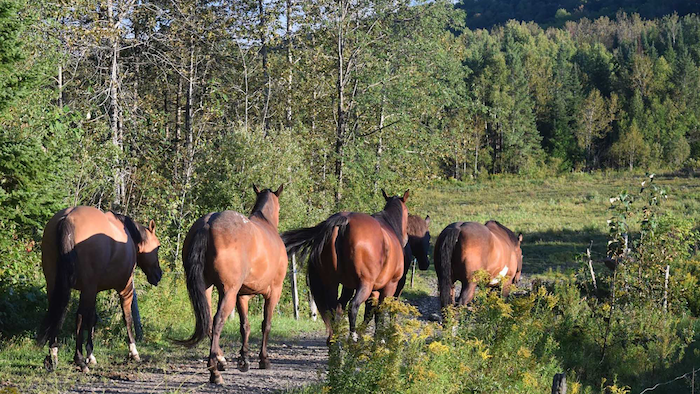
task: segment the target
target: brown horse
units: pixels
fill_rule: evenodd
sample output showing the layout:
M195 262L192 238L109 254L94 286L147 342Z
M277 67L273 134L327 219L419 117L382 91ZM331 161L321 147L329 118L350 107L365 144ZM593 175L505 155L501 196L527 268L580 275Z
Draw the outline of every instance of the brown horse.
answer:
M490 275L491 280L489 285L496 286L503 280L503 295L508 296L511 283L519 281L522 268L522 252L521 248L522 234L516 235L510 230L496 221L489 221L483 224L472 222L458 222L448 225L437 238L435 246L435 267L438 277L441 307L454 304L454 283L458 280L462 283L462 287L458 302L459 305L464 305L472 300L477 284L473 278L475 271L484 270Z
M349 311L349 321L351 334L355 337L356 317L360 305L368 299L373 291L378 291L380 303L385 297L394 295L404 271L404 256L403 249L407 242L407 223L408 213L405 203L410 195L408 189L402 197L388 197L382 189L386 204L383 210L371 216L363 213L351 212L343 212L335 214L315 227L305 228L285 232L282 237L289 253L297 253L301 259L309 255L309 286L327 328L328 340L332 338L331 317L327 312L341 310L344 306L343 300L338 302L338 286L343 284L343 294L351 294L355 291Z
M430 245L430 239L429 226L431 219L427 215L425 219L416 215L409 215L407 228L408 242L404 251L405 256L404 267L404 274L398 285L395 297L399 297L405 285L408 271L413 260L415 258L418 264L419 269L424 271L428 269L430 263L428 256Z
M240 316L240 330L242 338L242 346L238 360L238 368L245 373L249 368L248 358L250 326L248 320L248 301L254 295L261 294L265 298L262 342L259 357L261 370L271 366L267 353L268 338L274 309L280 298L288 264L285 247L278 233L279 213L279 197L283 190L281 185L275 193L268 189L261 191L253 184L257 198L249 218L232 210L207 214L196 221L185 238L183 250L183 262L187 278L187 287L196 318L195 333L184 344L191 346L201 341L206 336L211 334L211 344L208 365L210 372L210 382L220 384L224 383L220 373L225 369L226 362L219 344L221 332L225 322L235 305ZM212 286L216 286L219 296L218 311L212 321L210 299Z
M134 290L133 279L136 264L143 270L149 283L157 285L162 275L158 260L159 241L155 234L155 225L152 219L147 229L128 217L110 212L105 213L93 207L80 206L61 210L46 225L42 241L42 267L46 280L49 305L48 312L39 331L37 341L42 346L49 340L50 355L45 358L45 366L52 371L58 362L58 344L57 337L66 315L71 289L76 289L81 292L76 321L76 350L73 362L84 372L90 371L86 364L94 365L96 360L93 354L93 337L96 320L95 308L97 292L114 288L119 294L128 337L130 358L139 361L132 329L131 303ZM85 347L87 358L82 353L83 331L89 331Z

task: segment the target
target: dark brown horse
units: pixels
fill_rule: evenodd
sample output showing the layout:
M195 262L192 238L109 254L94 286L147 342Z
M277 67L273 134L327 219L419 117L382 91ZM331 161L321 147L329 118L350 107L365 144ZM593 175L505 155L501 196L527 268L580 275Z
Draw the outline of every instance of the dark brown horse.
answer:
M435 267L438 277L441 307L454 304L454 283L459 280L462 284L461 293L457 304L464 305L472 300L477 284L473 277L476 271L485 270L490 276L491 280L489 285L495 286L503 282L503 295L508 296L511 283L519 281L522 268L522 252L521 248L522 234L516 235L510 230L496 221L489 221L483 224L472 222L458 222L448 225L441 233L436 240L434 257L435 261Z
M343 294L354 294L349 311L350 332L355 337L356 319L359 306L368 299L373 291L378 291L380 303L385 297L394 295L404 271L404 256L403 249L407 242L407 223L408 213L405 203L409 196L409 190L401 197L390 197L382 190L386 203L383 210L371 216L363 213L351 212L337 213L315 227L299 229L285 232L282 237L287 247L288 253L297 253L302 260L309 255L309 286L327 328L328 340L332 338L331 317L327 312L339 310L345 306L338 299L338 286L343 284Z
M133 279L135 266L139 266L146 275L149 283L157 285L162 275L158 260L159 241L155 234L155 223L151 220L148 229L136 223L131 218L110 212L105 213L93 207L80 206L59 211L46 225L42 241L42 267L46 279L49 304L48 312L38 333L37 342L43 346L48 339L51 354L46 357L45 365L50 371L56 367L58 350L57 336L65 318L67 306L70 299L71 288L81 292L76 321L76 350L73 362L84 372L89 372L87 364L95 364L96 360L93 354L93 337L96 320L95 308L97 292L114 288L119 294L128 336L130 358L138 361L139 357L135 344L132 326L131 304L134 291ZM82 356L83 330L88 332L85 348L87 357Z
M409 215L407 228L408 242L404 251L405 256L404 269L404 274L398 285L395 295L398 298L404 288L410 266L414 258L416 259L419 269L424 271L428 269L430 264L428 256L430 245L430 235L429 231L430 217L427 215L425 219L416 215Z
M253 295L262 294L265 300L262 330L263 335L260 353L260 368L265 369L271 366L267 353L268 338L274 309L280 298L288 264L285 247L278 233L279 213L279 197L283 190L281 185L275 193L268 189L261 191L253 185L257 198L249 218L232 210L207 214L196 221L189 231L183 246L183 262L187 278L187 287L196 318L195 333L183 344L194 345L211 333L211 343L208 365L211 383L223 384L223 380L219 371L224 370L226 362L219 344L221 332L225 322L235 305L240 316L240 330L242 338L242 346L237 367L244 372L249 369L248 356L248 341L250 330L248 319L248 301ZM212 286L216 287L219 295L219 302L217 312L212 321L210 299Z

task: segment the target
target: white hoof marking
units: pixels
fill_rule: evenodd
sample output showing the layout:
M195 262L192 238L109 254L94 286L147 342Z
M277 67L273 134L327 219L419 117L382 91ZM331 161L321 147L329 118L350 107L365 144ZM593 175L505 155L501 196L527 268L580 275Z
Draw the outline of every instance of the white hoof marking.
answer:
M226 358L224 356L218 355L216 356L217 360L218 361L224 364L228 363L227 362Z
M93 353L88 356L88 364L91 365L96 365L97 363L96 359Z
M136 347L135 343L130 343L129 346L129 353L131 358L135 359L139 359L139 354L136 348Z

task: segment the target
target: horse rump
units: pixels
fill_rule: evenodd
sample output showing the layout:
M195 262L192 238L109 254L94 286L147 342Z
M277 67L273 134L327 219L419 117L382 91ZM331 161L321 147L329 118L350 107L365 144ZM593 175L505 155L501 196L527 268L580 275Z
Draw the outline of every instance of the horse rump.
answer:
M206 286L204 280L204 268L206 261L206 254L208 245L209 231L208 225L197 230L190 243L184 262L184 267L186 275L186 283L190 300L193 307L196 321L195 330L191 337L186 340L172 340L176 343L190 347L198 343L206 337L210 335L211 329L211 313L206 294Z
M39 329L36 341L39 346L43 346L49 339L54 340L57 336L66 316L67 307L70 299L71 290L75 283L75 277L74 272L75 268L76 254L74 250L75 244L74 234L75 230L74 224L69 220L63 218L58 221L56 232L56 243L58 247L58 258L56 266L56 273L53 291L49 298L49 306L48 311ZM55 346L52 342L51 346Z

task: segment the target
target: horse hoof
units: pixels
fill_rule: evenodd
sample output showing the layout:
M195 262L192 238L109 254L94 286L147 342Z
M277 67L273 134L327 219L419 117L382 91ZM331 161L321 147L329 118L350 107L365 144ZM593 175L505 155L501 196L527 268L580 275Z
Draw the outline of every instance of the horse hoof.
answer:
M82 363L78 365L77 364L77 369L81 372L85 374L89 373L90 371L87 365L83 363Z
M132 361L139 362L141 361L139 354L130 354L129 357Z
M211 374L210 377L210 383L219 385L223 385L224 381L221 375L219 374Z
M93 366L97 364L95 356L92 353L88 358L88 365L89 365Z
M222 356L221 358L217 357L217 370L220 371L225 371L226 365L227 364L225 359Z
M246 360L240 360L239 358L238 363L238 367L239 371L243 372L247 372L249 369L249 362Z
M49 355L48 354L44 360L44 365L47 372L52 372L55 370L56 366L51 356Z
M259 367L261 369L270 369L271 367L271 363L269 359L262 359L264 360L260 360Z

